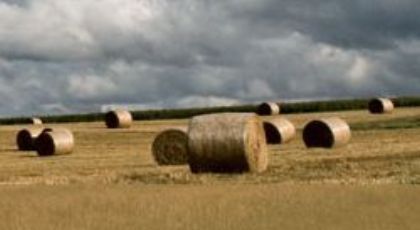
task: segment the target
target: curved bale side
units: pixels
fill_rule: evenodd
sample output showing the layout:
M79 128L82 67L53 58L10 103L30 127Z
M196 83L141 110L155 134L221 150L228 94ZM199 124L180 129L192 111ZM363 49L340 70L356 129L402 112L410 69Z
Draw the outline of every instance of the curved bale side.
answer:
M263 125L266 139L268 144L281 144L286 143L290 141L295 137L296 133L296 129L294 125L288 120L284 118L279 117L275 117L275 118L270 119L263 122Z
M132 122L132 116L130 112L129 111L121 110L117 110L113 111L110 111L105 114L105 121L107 128L128 128L131 126Z
M375 99L371 99L368 104L368 108L371 114L379 114L390 113L394 110L394 106L393 102L389 99L385 98L373 98Z
M46 132L50 132L53 131L53 128L43 128L42 133Z
M264 102L257 106L257 111L255 112L259 115L263 116L276 115L280 114L280 105L274 102Z
M261 119L254 113L220 113L222 114L203 115L194 117L189 121L188 144L188 161L190 168L193 173L207 172L226 173L236 173L249 172L258 173L266 170L268 163L268 158L266 142L262 123Z
M350 141L351 137L351 131L349 126L343 119L332 117L334 118L326 118L312 121L305 125L303 132L303 137L305 144L308 148L317 147L330 148L334 148L346 145Z
M188 147L187 149L188 139L187 128L178 128L176 129L171 129L165 130L159 133L155 138L152 144L152 153L155 160L159 165L184 165L188 163Z
M74 138L72 132L66 129L52 129L54 130L46 131L42 132L35 141L35 147L39 156L49 156L56 155L69 154L73 151L74 145Z
M38 136L42 133L44 129L42 128L26 128L19 131L16 136L16 143L19 151L31 151L35 150L35 141Z

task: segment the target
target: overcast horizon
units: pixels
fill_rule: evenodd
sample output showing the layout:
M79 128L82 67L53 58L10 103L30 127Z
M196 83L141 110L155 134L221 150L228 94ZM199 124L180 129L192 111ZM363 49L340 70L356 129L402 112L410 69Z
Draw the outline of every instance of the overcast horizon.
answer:
M93 1L59 0L6 0L0 2L0 117L39 114L49 114L98 112L108 105L125 104L145 108L221 106L270 100L275 100L420 95L420 4L413 0L358 0L352 1L326 0L259 0L229 0L221 1L199 0L101 0Z

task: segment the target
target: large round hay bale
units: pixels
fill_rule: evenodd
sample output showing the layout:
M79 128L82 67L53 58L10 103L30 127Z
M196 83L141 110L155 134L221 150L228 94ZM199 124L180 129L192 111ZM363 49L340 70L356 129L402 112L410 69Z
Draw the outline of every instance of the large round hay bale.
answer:
M268 162L267 147L261 119L256 114L250 113L220 113L222 114L203 115L192 118L189 123L188 142L188 162L193 173L206 172L232 173L245 172L261 172L266 170Z
M30 151L35 150L35 148L34 144L37 137L43 132L43 128L33 127L31 128L26 128L19 131L16 136L16 141L18 149L18 150L23 151Z
M392 101L390 99L384 98L375 98L371 100L370 100L368 104L368 106L370 113L375 114L391 113L394 109L394 105Z
M263 122L263 125L267 142L269 144L281 144L286 143L293 139L294 138L296 134L296 130L294 125L288 120L284 118L280 117L277 117L270 119Z
M46 130L39 135L35 142L35 147L39 156L48 156L55 155L68 154L72 152L74 147L74 138L72 132L66 129L55 129L51 130Z
M275 115L280 114L280 108L279 104L272 102L265 102L258 105L256 113L263 116L266 115Z
M345 145L350 141L351 137L351 131L349 126L343 119L332 117L334 118L326 118L312 121L305 125L303 132L303 137L305 144L308 148L315 147L333 148Z
M159 133L155 138L152 145L152 153L155 160L159 165L183 165L188 163L188 147L187 149L188 139L187 128L182 129L181 128L177 129L171 129L165 130Z
M105 114L105 122L107 127L110 128L128 128L131 126L132 120L132 116L130 112L129 111L121 110L116 110L112 111L109 111L109 112Z

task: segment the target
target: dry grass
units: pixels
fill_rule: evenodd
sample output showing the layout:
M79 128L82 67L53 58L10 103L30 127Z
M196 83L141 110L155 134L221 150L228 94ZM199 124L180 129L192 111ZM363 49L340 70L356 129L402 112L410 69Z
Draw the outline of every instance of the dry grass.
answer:
M355 129L350 145L336 149L306 149L300 137L285 145L270 147L270 164L267 172L257 175L191 174L187 166L158 167L153 159L150 148L154 137L164 129L181 127L187 124L187 120L166 120L159 121L135 122L129 130L107 130L103 123L82 123L64 125L75 133L76 147L73 154L46 158L38 158L35 152L17 152L15 144L15 135L23 126L0 126L0 196L8 199L0 199L0 229L169 229L237 229L238 224L243 224L242 229L361 229L415 229L420 223L417 217L419 202L419 187L412 184L420 184L420 128L400 129ZM292 115L285 116L301 129L306 122L315 118L337 116L347 120L351 125L369 122L396 119L402 120L420 116L420 108L410 109L398 109L393 114L381 115L372 115L365 111Z
M196 230L219 229L339 229L367 229L371 230L404 229L418 229L420 208L419 187L405 186L396 186L344 187L335 185L290 185L286 184L276 185L221 185L183 186L179 185L143 186L124 185L104 186L33 186L20 188L12 187L0 187L0 196L8 199L0 199L1 229L15 230L98 229L104 230L113 229L181 229Z

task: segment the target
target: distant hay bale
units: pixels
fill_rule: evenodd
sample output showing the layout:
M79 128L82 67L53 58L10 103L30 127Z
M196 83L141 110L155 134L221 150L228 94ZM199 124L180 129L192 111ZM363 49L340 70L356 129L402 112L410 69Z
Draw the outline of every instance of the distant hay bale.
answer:
M253 172L261 172L266 170L268 162L267 147L262 122L258 116L252 113L220 113L222 114L203 115L194 117L189 121L188 142L188 161L190 168L193 173L207 172L226 173Z
M18 148L18 150L23 151L31 151L35 150L35 146L34 146L36 138L43 132L43 128L40 128L34 127L32 128L27 128L23 129L18 132L16 137L16 141Z
M263 125L267 142L269 144L281 144L286 143L293 139L294 138L296 134L296 130L294 125L288 120L284 118L278 117L274 117L276 118L273 118L263 122Z
M24 124L33 125L42 125L43 123L41 119L40 118L32 117L28 117L26 118L22 118L22 120L20 120L20 123Z
M132 120L132 116L130 112L129 111L121 110L113 110L115 111L111 111L105 114L105 122L107 127L110 128L128 128L131 126Z
M36 117L32 117L34 118L30 118L29 120L31 124L36 125L42 125L43 123L41 119Z
M370 100L368 104L368 106L370 113L375 114L391 113L394 109L394 105L392 101L390 99L384 98L375 98L371 100Z
M181 128L177 129L171 129L165 130L159 133L154 140L152 146L152 153L155 160L159 165L183 165L188 163L188 148L187 150L188 139L187 128L182 129Z
M345 145L350 141L351 137L351 131L349 126L343 119L332 117L334 118L328 118L317 120L312 121L307 124L304 128L303 133L303 137L305 144L308 148L315 147L333 148Z
M266 115L275 115L280 114L280 108L279 104L272 102L265 102L258 105L256 113L263 116Z
M39 156L48 156L55 155L68 154L72 152L74 147L74 138L72 132L66 129L59 128L61 129L54 129L50 131L46 130L39 135L35 142L35 147Z

